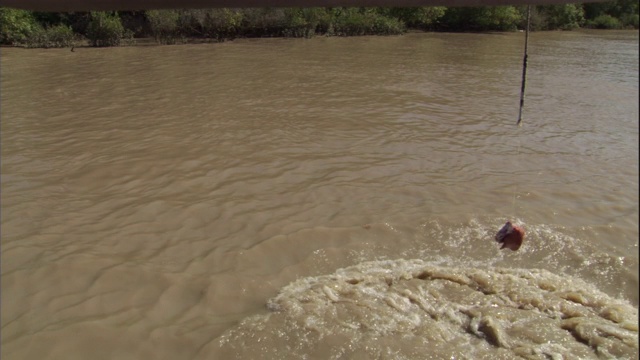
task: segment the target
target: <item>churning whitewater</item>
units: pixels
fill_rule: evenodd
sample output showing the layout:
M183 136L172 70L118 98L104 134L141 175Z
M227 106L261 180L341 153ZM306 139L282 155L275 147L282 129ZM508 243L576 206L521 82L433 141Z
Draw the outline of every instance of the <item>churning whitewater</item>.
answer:
M300 279L283 288L277 296L268 301L269 313L248 318L237 327L221 337L219 345L226 355L238 358L263 351L268 358L363 358L496 359L632 359L638 356L638 341L637 310L627 302L612 298L577 278L556 275L546 270L526 269L443 267L420 260L396 260L367 262L338 270L334 274Z

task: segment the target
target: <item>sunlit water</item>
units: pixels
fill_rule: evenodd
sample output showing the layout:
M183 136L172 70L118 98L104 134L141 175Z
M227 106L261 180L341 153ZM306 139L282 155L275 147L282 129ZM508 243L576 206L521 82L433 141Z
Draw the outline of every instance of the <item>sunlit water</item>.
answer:
M221 44L62 50L1 49L2 183L2 357L14 359L366 358L573 358L637 358L638 240L638 31L532 33L523 126L516 127L524 34L412 34L389 37L239 40ZM528 235L520 251L500 250L492 237L508 218L524 226Z

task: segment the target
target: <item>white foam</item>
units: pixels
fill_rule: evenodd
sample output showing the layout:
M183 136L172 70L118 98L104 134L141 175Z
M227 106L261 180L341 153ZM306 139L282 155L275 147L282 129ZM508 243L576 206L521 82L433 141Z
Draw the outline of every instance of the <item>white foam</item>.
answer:
M541 356L556 358L638 358L637 309L625 301L612 298L577 278L557 275L545 270L528 269L444 267L420 260L362 262L355 266L337 270L334 274L300 279L283 288L277 296L267 302L270 313L249 318L220 338L219 347L224 356L283 358L337 358L341 357L400 358L477 358L510 359L518 356L534 358ZM259 345L247 339L261 338Z

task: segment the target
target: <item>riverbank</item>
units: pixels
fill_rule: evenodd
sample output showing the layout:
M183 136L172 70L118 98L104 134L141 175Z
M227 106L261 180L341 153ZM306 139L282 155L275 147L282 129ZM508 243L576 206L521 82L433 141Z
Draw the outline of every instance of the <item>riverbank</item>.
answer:
M6 8L0 8L0 44L5 45L35 48L66 47L80 46L85 43L96 47L130 45L143 38L152 38L158 44L173 44L203 42L220 42L238 38L340 36L385 35L399 35L411 31L465 32L516 31L526 26L526 6L501 6L495 7L453 8L441 7L397 8L278 8L157 10L125 12L98 12L46 13ZM571 30L585 27L607 29L638 28L638 4L627 0L618 0L609 3L532 6L531 27L533 31L548 30Z
M202 38L183 38L171 44L161 43L152 37L132 38L127 44L123 44L118 47L152 47L175 46L191 45L212 44L218 44L236 42L257 41L261 39L268 39L285 41L299 39L301 38L285 37L238 37L231 39L222 40ZM417 30L411 29L405 33L397 36L408 36L414 34L431 34L435 35L458 34L509 34L509 32L498 32L494 31L476 32L450 32ZM51 49L62 49L67 48L74 52L95 48L87 39L81 39L66 47L48 47ZM581 33L588 34L592 33L595 34L601 32L613 35L620 32L627 32L634 31L634 29L621 29L611 30L587 28L579 28L570 32L577 34ZM32 47L5 45L0 45L0 48L8 49L9 48L29 50L36 49L43 49L43 47ZM557 30L551 30L547 31L539 31L535 33L539 34L561 32ZM378 35L363 35L362 38L367 38L378 37ZM313 38L319 38L322 36L317 36ZM520 33L524 30L518 30Z

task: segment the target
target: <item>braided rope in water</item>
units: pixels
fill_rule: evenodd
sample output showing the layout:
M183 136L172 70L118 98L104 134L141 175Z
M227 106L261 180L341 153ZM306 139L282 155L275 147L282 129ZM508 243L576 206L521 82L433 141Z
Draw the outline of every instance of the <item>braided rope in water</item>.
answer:
M531 5L528 5L527 10L526 34L525 39L524 57L523 62L522 80L520 98L520 103L519 114L517 122L517 125L520 126L522 119L522 113L524 104L524 100L526 79L527 64L528 56L528 42L530 29L531 9Z
M512 210L511 214L512 212L514 219L515 221L516 213L516 208L517 188L518 184L517 180L514 184L513 197ZM520 140L518 140L518 148L516 157L519 157L520 151Z
M520 102L519 113L517 122L516 126L521 126L522 119L522 115L524 104L524 100L526 80L526 76L528 57L528 42L530 29L531 11L531 5L527 5L527 16L526 29L525 42L523 63L522 80L521 85ZM516 213L517 186L517 181L514 185L513 199L512 206L512 213L514 217ZM518 138L517 157L520 153L521 144Z

